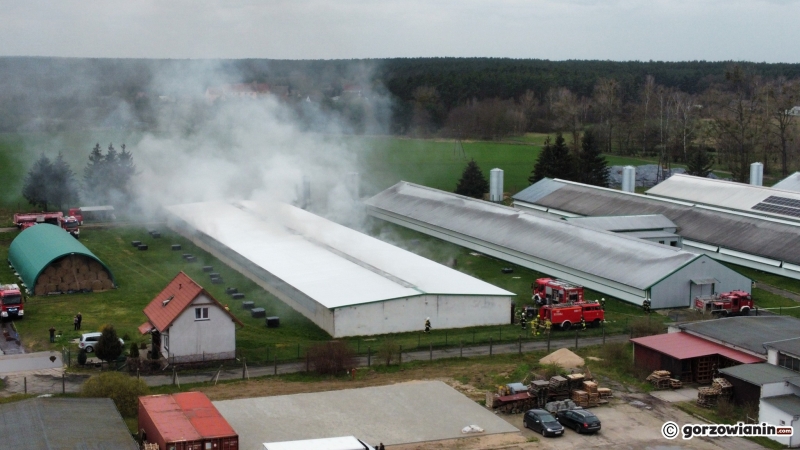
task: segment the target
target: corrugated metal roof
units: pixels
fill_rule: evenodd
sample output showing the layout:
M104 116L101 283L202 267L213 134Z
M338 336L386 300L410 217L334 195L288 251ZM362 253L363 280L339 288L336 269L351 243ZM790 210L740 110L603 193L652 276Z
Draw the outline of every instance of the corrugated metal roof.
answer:
M603 216L587 217L563 218L567 222L592 228L615 232L657 231L660 230L677 228L677 225L663 215L659 214L650 214L648 215Z
M514 294L440 264L289 205L283 204L260 206L252 202L244 202L238 207L221 202L171 206L166 209L194 228L214 239L328 308L333 308L426 294L457 295L509 296Z
M717 344L686 333L678 332L650 336L631 339L636 345L640 345L670 356L677 359L688 359L718 354L740 362L744 364L748 364L763 361L763 359L730 348L723 345Z
M558 180L544 180L550 185L560 185L560 189L552 190L548 195L541 197L528 195L529 189L534 188L536 184L515 195L516 200L587 216L597 216L643 214L662 214L678 225L678 234L686 239L738 251L744 253L800 265L800 239L797 239L800 227L789 223L704 208L665 199ZM533 190L534 195L539 190Z
M800 380L800 373L781 367L766 363L760 363L758 364L744 364L720 369L719 372L745 381L752 384L761 386L765 384L794 380Z
M781 352L793 355L793 356L800 357L800 338L793 338L791 339L787 339L771 342L764 343L768 348L772 348Z
M675 239L681 238L678 234L666 232L667 231L636 231L632 232L622 232L622 234L626 236L633 237L641 239L660 239L662 238L666 240Z
M695 203L751 213L759 215L773 216L795 221L800 220L798 217L771 212L760 211L752 208L771 196L779 196L800 202L800 193L729 181L699 177L682 174L677 174L646 191L647 195L680 200Z
M761 402L768 404L782 411L788 415L795 416L800 415L800 396L789 394L785 395L772 397L765 397L761 398Z
M789 191L800 192L800 172L795 172L772 186L773 189L777 189Z
M511 208L401 181L364 202L367 206L406 217L541 259L566 266L602 278L644 290L699 256L694 254L669 247L603 231L536 217Z
M173 399L200 436L206 439L236 435L236 432L222 416L205 394L198 392L186 392L184 393L172 394Z
M682 330L707 337L727 344L759 354L766 355L767 351L763 344L771 342L800 337L800 319L788 316L740 316L688 323L679 325Z
M37 224L21 232L12 242L9 248L8 259L19 274L26 286L32 291L40 274L53 262L61 258L72 254L85 256L98 262L107 270L112 281L114 281L113 273L104 263L82 244L63 229L52 224Z
M0 447L5 449L24 450L55 450L70 449L93 450L135 450L139 448L111 399L104 398L35 398L0 405Z
M198 296L202 293L220 307L218 308L228 314L234 321L243 326L241 322L227 310L212 296L182 271L144 308L144 314L152 325L160 332L164 332L192 302ZM140 328L140 332L145 329L143 324Z
M147 412L156 428L161 436L166 442L183 441L195 441L201 438L200 434L186 417L172 395L168 394L156 395L139 397L139 401L142 406Z

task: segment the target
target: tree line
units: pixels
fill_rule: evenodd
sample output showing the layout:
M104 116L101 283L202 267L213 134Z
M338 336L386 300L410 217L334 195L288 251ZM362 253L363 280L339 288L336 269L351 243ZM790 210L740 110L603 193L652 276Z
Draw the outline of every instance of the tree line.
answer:
M104 154L98 142L89 155L89 161L83 171L82 182L78 180L76 175L65 160L61 151L53 161L47 155L41 155L28 171L23 184L22 195L30 204L44 211L54 209L63 211L81 201L97 205L109 204L124 209L133 198L130 181L137 171L132 156L123 143L119 152L111 143Z

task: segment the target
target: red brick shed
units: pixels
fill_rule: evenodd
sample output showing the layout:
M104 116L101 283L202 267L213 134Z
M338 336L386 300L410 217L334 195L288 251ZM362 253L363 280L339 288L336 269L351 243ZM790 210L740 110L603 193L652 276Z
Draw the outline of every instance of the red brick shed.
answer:
M178 394L147 396L139 397L138 420L140 433L147 442L158 444L160 450L239 450L238 435L203 393L197 392L187 392Z
M673 377L685 382L711 383L712 370L742 364L765 362L762 358L712 342L684 332L677 332L631 339L634 345L634 364L649 371L658 370L667 370L671 372Z

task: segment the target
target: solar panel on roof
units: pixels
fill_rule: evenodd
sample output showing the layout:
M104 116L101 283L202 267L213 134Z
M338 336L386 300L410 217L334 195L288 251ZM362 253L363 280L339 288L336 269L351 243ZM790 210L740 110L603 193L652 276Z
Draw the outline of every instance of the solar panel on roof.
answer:
M775 196L771 196L751 208L755 210L795 217L800 217L800 201L798 200Z
M800 200L789 198L777 196L768 196L762 203L769 203L786 206L797 208L800 208Z

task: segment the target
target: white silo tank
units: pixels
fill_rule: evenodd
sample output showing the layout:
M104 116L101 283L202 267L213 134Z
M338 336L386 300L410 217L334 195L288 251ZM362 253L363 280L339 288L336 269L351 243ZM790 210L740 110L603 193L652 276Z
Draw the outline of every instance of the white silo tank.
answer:
M629 192L635 192L635 172L636 170L634 166L626 166L623 168L622 187L622 191Z
M489 199L493 202L502 202L503 199L504 175L503 169L495 168L490 171L490 194Z
M750 184L757 186L763 186L763 164L759 162L751 163L750 170Z

